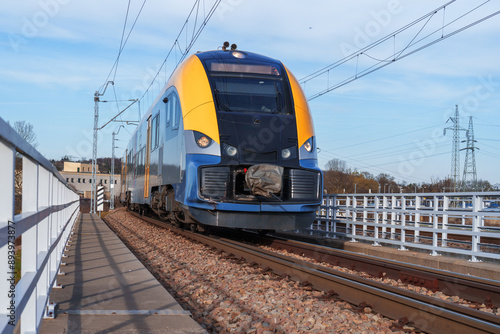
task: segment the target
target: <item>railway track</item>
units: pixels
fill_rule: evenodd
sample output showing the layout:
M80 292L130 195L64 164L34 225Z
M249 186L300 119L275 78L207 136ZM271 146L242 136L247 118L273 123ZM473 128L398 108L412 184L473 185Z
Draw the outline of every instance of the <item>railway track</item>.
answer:
M359 306L363 308L368 306L374 311L393 319L398 319L401 326L408 324L428 333L500 333L500 317L453 303L441 300L350 274L341 272L330 268L262 249L252 245L221 237L208 236L175 228L155 219L133 214L137 217L154 224L169 228L186 237L226 252L228 256L254 263L271 270L276 274L283 275L319 290L325 291L330 298L338 298ZM325 253L318 252L318 246L311 245L316 251L324 259ZM302 245L301 253L312 251L306 249L306 245ZM290 247L280 242L280 247ZM476 286L478 290L486 286ZM376 266L373 262L370 266Z
M493 280L465 275L398 261L360 254L299 241L281 238L258 237L258 241L278 250L284 250L288 252L305 256L316 261L367 273L376 278L389 278L413 285L423 287L434 292L439 291L449 295L458 296L468 301L479 304L484 304L488 307L500 307L500 282Z

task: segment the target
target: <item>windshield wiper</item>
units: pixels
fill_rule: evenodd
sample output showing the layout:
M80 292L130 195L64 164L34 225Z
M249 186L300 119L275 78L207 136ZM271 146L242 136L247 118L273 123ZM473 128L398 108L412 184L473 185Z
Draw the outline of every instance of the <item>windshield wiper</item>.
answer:
M275 90L276 94L276 105L277 105L276 109L272 112L273 114L277 113L281 111L283 107L283 98L281 92L279 91L276 83L274 83Z
M222 98L219 90L218 89L214 89L214 93L216 100L218 106L220 110L229 111L231 111L229 107L230 106L228 106L222 102Z

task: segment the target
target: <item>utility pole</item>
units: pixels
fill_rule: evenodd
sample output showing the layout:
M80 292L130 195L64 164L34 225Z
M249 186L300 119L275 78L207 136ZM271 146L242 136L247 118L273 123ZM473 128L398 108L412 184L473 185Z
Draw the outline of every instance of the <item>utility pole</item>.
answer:
M96 186L96 182L97 162L96 164L97 156L97 147L98 133L99 127L98 129L99 108L98 103L100 102L99 97L104 95L109 83L114 84L113 81L108 81L105 85L103 92L101 93L98 91L95 92L94 97L95 106L94 111L94 117L93 140L93 148L92 167L91 204L90 213L96 213L96 199L97 191Z
M458 105L456 105L455 113L455 117L450 117L447 121L451 121L454 125L451 127L445 128L443 134L446 135L446 130L453 130L452 154L451 165L451 177L453 181L453 192L457 192L457 187L460 182L459 177L460 179L460 155L459 151L460 151L459 147L460 141L460 131L465 131L465 129L460 128L460 118L459 114Z
M110 188L111 192L110 205L110 210L114 210L114 198L115 194L114 189L115 182L114 182L115 162L115 138L116 134L114 131L112 134L112 151L111 170L111 177Z
M469 126L466 134L467 140L461 142L466 142L466 147L461 150L466 150L466 156L465 160L463 176L462 181L462 186L464 189L477 190L477 175L476 171L475 150L480 148L475 147L475 142L478 142L474 140L473 123L473 118L471 115L469 118Z
M97 90L94 95L95 108L94 109L94 116L93 139L93 146L92 165L92 169L91 192L91 202L90 213L95 213L96 201L96 170L97 148L97 139L98 117L99 111L98 107L99 99L99 93Z

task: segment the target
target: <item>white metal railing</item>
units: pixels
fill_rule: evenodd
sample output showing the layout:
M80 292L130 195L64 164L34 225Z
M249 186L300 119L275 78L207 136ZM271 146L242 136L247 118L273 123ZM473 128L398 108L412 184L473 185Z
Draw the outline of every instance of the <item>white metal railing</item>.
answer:
M49 305L49 294L55 283L64 248L79 210L79 196L71 190L52 164L30 145L26 142L6 123L0 118L0 294L0 333L13 333L16 324L20 326L20 333L37 333L43 317L53 316L53 309ZM15 175L16 153L22 161L22 213L15 215ZM14 286L15 240L22 235L21 254L21 280Z
M416 249L429 251L433 256L446 253L466 256L472 261L479 261L483 259L500 259L500 192L472 192L470 193L422 193L338 194L325 195L321 206L317 213L317 221L312 224L310 233L319 233L331 238L345 238L355 241L363 240L376 246L381 244L399 246L399 250Z

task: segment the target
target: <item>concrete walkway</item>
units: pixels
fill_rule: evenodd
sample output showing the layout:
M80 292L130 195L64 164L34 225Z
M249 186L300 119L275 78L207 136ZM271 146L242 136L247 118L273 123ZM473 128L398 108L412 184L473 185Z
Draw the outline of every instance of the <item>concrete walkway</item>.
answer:
M58 277L57 281L64 288L52 290L50 300L57 303L56 319L43 319L40 333L131 333L207 333L190 317L190 312L183 309L97 215L85 213L78 218L73 235L65 253L68 257L62 260L67 264L60 269L67 274Z

